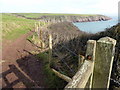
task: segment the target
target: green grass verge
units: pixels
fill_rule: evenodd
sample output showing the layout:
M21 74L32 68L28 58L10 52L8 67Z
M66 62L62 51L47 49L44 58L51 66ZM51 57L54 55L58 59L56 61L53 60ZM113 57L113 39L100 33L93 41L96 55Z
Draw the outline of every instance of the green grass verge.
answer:
M38 18L42 16L57 16L61 15L68 16L94 16L98 14L72 14L58 13L17 13L15 14L26 16L24 17L34 18Z
M33 29L34 27L34 23L37 21L33 20L25 19L18 17L11 15L13 14L7 13L3 13L2 16L2 38L5 39L10 40L15 39L19 37L20 37L20 35L24 34Z
M41 59L39 60L43 60L44 66L44 72L46 76L46 77L45 81L49 88L64 88L67 83L67 82L61 79L57 76L56 76L49 66L48 56L48 52L43 52L45 53L41 53L36 56L39 58ZM53 61L55 60L53 59L52 59Z

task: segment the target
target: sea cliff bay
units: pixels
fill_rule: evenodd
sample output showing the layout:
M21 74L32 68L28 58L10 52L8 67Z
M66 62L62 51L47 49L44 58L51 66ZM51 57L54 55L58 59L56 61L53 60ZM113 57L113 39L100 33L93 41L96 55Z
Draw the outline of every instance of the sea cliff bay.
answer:
M40 87L51 88L64 88L67 84L67 82L56 75L54 74L53 69L58 71L58 72L67 76L71 78L75 75L78 70L78 65L79 55L83 57L85 57L87 45L88 40L98 40L101 38L105 37L109 37L114 39L118 42L116 44L114 58L113 66L111 74L110 87L111 90L119 90L120 74L120 24L115 25L97 33L89 33L74 25L74 22L79 22L85 25L85 23L91 23L94 25L92 26L97 26L96 28L100 28L97 25L96 23L101 23L105 24L107 19L109 21L113 20L109 17L101 15L64 15L58 14L60 15L50 14L37 14L19 13L15 14L11 13L3 13L2 16L2 38L3 54L2 60L5 60L5 62L11 62L9 63L3 63L4 70L3 68L2 72L4 76L4 72L8 72L10 70L15 70L20 69L18 71L31 78L34 82L29 81L26 77L22 77L22 74L20 74L22 80L25 80L25 88L34 88L37 82ZM52 44L51 66L49 63L49 40ZM91 25L86 24L88 25L84 27L86 27L90 28ZM14 75L11 75L13 79L16 78ZM3 85L3 88L6 88L6 85ZM100 27L103 27L103 25L99 24ZM52 40L51 41L50 36L52 36ZM119 83L117 83L113 81L117 81ZM7 68L9 65L10 69ZM33 78L33 77L37 77L38 78ZM4 77L1 78L4 79ZM92 22L95 21L97 22Z
M39 21L50 22L54 23L61 22L85 22L100 21L104 21L112 19L111 18L107 16L94 14L93 15L85 14L41 14L33 13L30 17L30 14L29 13L23 14L25 13L12 13L15 15L19 17L22 17L28 19L41 20Z

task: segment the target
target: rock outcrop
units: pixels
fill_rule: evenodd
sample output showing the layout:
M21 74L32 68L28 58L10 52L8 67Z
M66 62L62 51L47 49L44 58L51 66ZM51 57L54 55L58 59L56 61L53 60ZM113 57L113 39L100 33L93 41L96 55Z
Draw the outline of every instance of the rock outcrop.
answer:
M13 14L19 17L22 17L28 19L41 20L39 21L50 22L56 23L59 22L85 22L100 21L104 21L109 20L112 18L102 15L86 15L88 16L80 15L41 15L41 16L36 18L28 17L25 16L20 14Z
M49 22L86 22L99 21L104 21L112 19L106 16L100 15L95 15L93 16L42 16L39 18L38 19L42 21Z

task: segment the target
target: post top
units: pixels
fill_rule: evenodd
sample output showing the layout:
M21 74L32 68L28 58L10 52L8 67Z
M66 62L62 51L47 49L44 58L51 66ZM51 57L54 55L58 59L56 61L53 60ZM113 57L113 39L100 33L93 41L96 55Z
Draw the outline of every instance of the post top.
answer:
M96 43L96 40L88 40L87 43Z
M112 38L108 37L102 37L104 38L100 38L97 42L101 42L111 44L116 45L116 40Z

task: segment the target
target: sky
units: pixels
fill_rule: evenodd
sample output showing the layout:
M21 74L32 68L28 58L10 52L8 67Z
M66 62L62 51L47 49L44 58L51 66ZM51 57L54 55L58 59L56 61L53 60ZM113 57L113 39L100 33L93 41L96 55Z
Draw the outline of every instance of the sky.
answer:
M119 0L0 0L0 12L7 13L62 13L79 14L100 14L112 16L117 16L118 14L118 4Z

